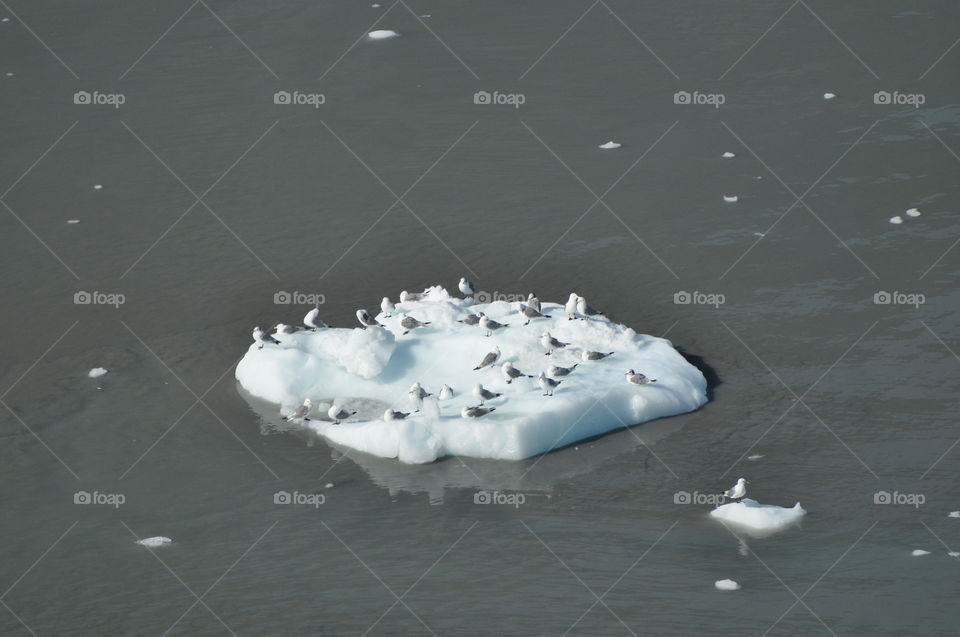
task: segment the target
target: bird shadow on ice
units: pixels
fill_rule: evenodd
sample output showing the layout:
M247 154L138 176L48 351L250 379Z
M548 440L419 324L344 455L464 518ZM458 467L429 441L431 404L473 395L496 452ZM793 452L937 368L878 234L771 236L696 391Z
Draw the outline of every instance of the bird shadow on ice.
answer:
M674 344L674 349L689 363L701 371L706 381L707 385L706 394L709 402L714 401L714 391L716 387L720 386L723 382L715 368L708 364L703 357L686 351L681 347Z

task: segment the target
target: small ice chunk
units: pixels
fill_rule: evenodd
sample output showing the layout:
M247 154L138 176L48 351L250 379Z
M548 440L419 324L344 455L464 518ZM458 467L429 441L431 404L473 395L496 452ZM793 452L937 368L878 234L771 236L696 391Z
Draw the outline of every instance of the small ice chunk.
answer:
M69 224L76 224L80 223L80 220L78 219L71 219L66 221Z
M611 140L598 146L601 149L618 149L623 145Z
M107 369L100 367L96 367L91 369L88 373L88 377L93 378L97 378L107 373L108 371Z
M381 4L377 3L375 3L370 6L373 8L377 8L381 7Z
M960 518L960 511L953 511L948 514L948 517L955 518Z
M725 591L730 591L739 590L742 588L740 584L734 580L728 579L724 579L715 581L715 586L718 590Z
M96 184L92 187L96 190L100 190L103 189L103 185L99 184Z
M902 217L898 216L894 216L889 219L889 223L897 225L904 223Z
M930 552L925 550L920 549L916 549L912 551L911 555L914 556L922 556L930 554Z
M734 195L735 196L728 196L724 195L723 198L724 202L730 203L734 203L738 201L738 196Z
M907 216L912 217L918 217L921 215L920 211L916 208L909 208L905 213Z
M960 552L955 551L951 551L947 553L949 554L948 555L952 557L960 557Z
M761 459L765 456L761 454L754 454L747 457L748 460L753 460L753 461Z
M399 36L398 32L391 30L375 30L368 33L368 38L372 40L378 40L387 39Z
M798 522L807 513L797 502L793 508L789 508L773 505L761 504L747 497L738 502L729 503L712 510L710 515L724 521L761 532L775 532L788 527Z
M725 158L734 158L736 155L732 152L727 151L723 153L722 157Z
M14 73L12 72L6 72L6 76L9 77L15 76L14 75Z
M330 489L328 488L332 488L335 486L334 483L326 483L325 488Z
M172 543L172 539L164 536L154 536L137 541L136 544L152 548L166 545Z
M835 98L836 98L836 94L829 92L823 94L823 99L827 100L831 100Z
M7 17L4 17L0 22L8 22L11 20Z

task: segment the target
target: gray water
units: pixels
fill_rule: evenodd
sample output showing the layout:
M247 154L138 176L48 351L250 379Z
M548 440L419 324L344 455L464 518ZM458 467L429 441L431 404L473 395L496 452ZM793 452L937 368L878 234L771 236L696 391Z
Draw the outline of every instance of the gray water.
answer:
M960 521L947 516L960 505L954 390L960 377L957 276L958 201L960 8L953 2L765 3L387 3L207 2L17 2L0 11L0 100L4 143L0 152L2 303L0 443L0 635L372 634L956 635ZM324 294L323 319L350 326L357 307L465 275L482 289L562 300L572 288L637 331L666 336L706 373L712 401L694 413L642 425L522 462L444 460L424 467L371 458L277 426L276 413L242 396L231 373L255 325L297 321L308 308L274 304L278 290ZM676 492L717 493L744 475L756 500L808 509L803 525L770 537L738 537L708 518L709 505L675 504ZM473 504L478 488L526 494L520 507ZM326 496L319 507L273 504L281 490ZM273 103L280 90L325 96L320 107ZM522 106L473 103L476 91L523 94ZM78 291L125 295L122 306L73 303ZM122 106L73 103L77 91L124 95ZM722 106L673 103L677 90L724 97ZM123 505L73 504L79 491L124 496ZM724 296L720 306L674 303L680 291ZM373 28L395 29L401 37L372 43L357 38ZM174 544L151 552L133 541L158 534ZM874 103L878 90L898 95L923 105ZM880 490L923 504L874 504ZM713 581L738 580L743 590L723 593ZM901 293L891 305L873 302L880 291ZM915 206L923 216L887 223ZM611 152L596 147L611 138L624 146ZM98 380L85 377L97 365L110 371Z

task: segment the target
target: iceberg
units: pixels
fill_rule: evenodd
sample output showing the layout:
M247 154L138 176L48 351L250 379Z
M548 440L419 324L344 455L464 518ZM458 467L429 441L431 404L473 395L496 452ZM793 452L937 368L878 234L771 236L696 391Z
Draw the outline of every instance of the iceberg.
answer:
M740 501L723 505L711 511L710 515L732 526L764 534L771 534L797 524L806 513L798 501L792 509L775 505L763 504L748 498L744 498Z
M428 463L447 456L517 461L631 425L695 410L707 401L707 383L702 373L675 350L670 341L638 333L601 315L569 320L563 304L543 302L541 311L547 318L528 319L520 313L520 303L499 300L483 303L451 296L443 287L434 286L374 318L385 327L331 328L277 335L280 345L252 343L236 368L235 377L245 392L278 407L277 420L310 398L315 408L301 424L335 445L411 464ZM461 418L461 409L478 404L471 390L478 384L503 395L485 404L497 409L478 418ZM552 366L575 368L563 377L553 396L545 396L536 378ZM459 322L466 316L480 314L507 326L487 338L484 328ZM324 416L334 402L357 414L338 426ZM407 392L418 381L428 393L418 413ZM624 379L626 369L637 370L656 382L637 386ZM566 345L548 355L540 337L546 331ZM496 363L478 370L473 369L496 347L502 352ZM400 323L405 315L430 324L408 332ZM508 362L525 375L508 382L500 366ZM381 417L388 408L410 413L406 418L385 420ZM453 397L437 401L442 385L453 387ZM599 360L590 360L587 352L614 353Z

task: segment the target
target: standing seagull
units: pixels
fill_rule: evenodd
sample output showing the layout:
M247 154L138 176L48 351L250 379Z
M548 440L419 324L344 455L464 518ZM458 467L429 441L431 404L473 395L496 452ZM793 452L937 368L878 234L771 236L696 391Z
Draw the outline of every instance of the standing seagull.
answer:
M410 332L411 330L430 325L431 322L422 322L403 313L401 320L401 325L405 330L402 334L404 335Z
M303 404L296 409L296 411L289 415L282 417L282 421L293 421L297 420L310 421L309 414L312 408L312 401L308 398L304 400Z
M494 399L501 396L502 393L493 392L484 388L481 384L477 384L472 391L473 396L474 396L480 400L480 404L483 405L485 401Z
M463 407L461 411L461 416L464 418L477 418L485 415L495 410L495 407L485 408L487 407L474 406L476 407Z
M486 354L482 360L479 365L474 368L473 367L474 371L482 369L486 367L491 366L496 363L499 358L501 353L499 347L495 346L491 351Z
M535 294L531 292L528 296L526 303L526 305L532 308L538 312L542 312L541 302L539 298Z
M454 392L450 386L446 384L444 384L439 393L439 400L448 400L453 397Z
M421 410L423 403L423 399L433 394L427 392L420 384L419 382L416 382L410 389L408 393L410 400L414 407L416 407L415 412L419 412Z
M503 324L491 319L480 312L481 317L480 320L480 327L487 331L486 337L491 336L494 331L508 326L510 324Z
M519 303L519 311L526 319L524 325L529 324L532 319L539 318L550 318L548 315L542 314L539 310L527 304Z
M463 277L462 276L459 282L458 287L462 294L466 297L473 297L476 292L474 284L470 281Z
M288 325L281 323L277 323L273 328L272 332L278 334L292 334L302 330L299 326L292 325Z
M544 396L552 396L554 389L563 381L558 381L548 378L542 371L539 376L539 380L538 382L540 386L544 391Z
M401 420L407 417L410 414L406 412L396 411L392 409L388 409L384 412L383 419L384 421Z
M604 353L602 352L586 350L582 352L581 357L583 361L591 361L600 360L614 354L614 352Z
M569 375L579 364L579 362L570 367L562 367L555 365L551 365L548 371L549 375L555 378Z
M365 330L368 327L384 327L382 324L378 323L372 315L366 309L361 309L356 312L357 318Z
M481 317L480 315L471 313L462 319L458 319L458 322L462 323L466 325L476 325L480 323Z
M577 305L579 297L576 293L572 292L569 297L565 305L565 311L569 320L576 318L577 309Z
M578 297L576 304L577 311L584 320L590 316L602 316L603 313L593 308L587 304L584 297Z
M385 317L390 317L395 310L395 306L388 297L383 297L381 304L381 309Z
M514 379L521 377L533 378L533 375L526 374L515 368L511 362L505 362L501 368L502 372L507 384L511 384Z
M319 304L316 304L315 307L306 314L303 320L304 325L314 331L321 328L327 328L328 326L326 323L319 319Z
M545 355L550 355L553 350L566 347L569 343L562 342L555 338L548 332L544 332L540 339L540 343L548 350Z
M262 330L258 325L253 331L252 334L254 340L259 343L258 349L263 349L264 345L269 343L274 344L281 344L278 340Z
M651 379L640 373L636 373L633 369L629 369L625 374L627 382L638 385L643 385L657 382L657 379Z
M356 411L348 411L334 403L329 409L327 413L330 418L334 420L333 425L339 425L343 419L344 420L357 413Z
M746 484L749 482L743 478L739 478L734 486L724 492L724 496L731 499L739 500L746 496Z

